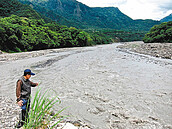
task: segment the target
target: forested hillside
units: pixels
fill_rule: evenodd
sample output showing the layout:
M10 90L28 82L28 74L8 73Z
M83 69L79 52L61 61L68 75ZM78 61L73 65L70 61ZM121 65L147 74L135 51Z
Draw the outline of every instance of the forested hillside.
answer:
M7 17L12 15L10 14L12 14L24 17L30 18L41 19L40 15L33 9L30 6L26 5L25 5L21 3L16 0L0 0L0 17Z
M146 32L139 32L131 31L133 32L129 31L116 30L112 29L91 29L89 30L89 29L84 31L88 32L91 36L97 37L95 36L105 37L105 39L110 39L114 42L122 42L137 41L141 41L143 38Z
M15 15L13 15L10 17L0 18L0 49L4 51L11 52L15 52L37 50L50 48L69 47L85 46L94 44L94 40L92 40L89 34L81 30L74 28L73 27L69 28L65 26L61 26L55 23L48 23L46 24L43 19L38 20L34 19L29 19L25 17L19 17ZM95 39L98 38L102 39L100 37L95 37ZM101 39L100 42L101 44Z
M118 8L112 7L98 8L100 7L94 8L92 8L85 5L75 0L19 0L23 3L30 5L32 5L35 10L44 15L60 23L61 24L69 26L67 27L73 26L77 28L86 29L94 28L97 29L104 28L121 30L134 31L149 31L150 28L155 25L160 24L160 22L159 21L149 20L134 20L129 17L121 12Z
M8 52L16 52L36 50L51 48L70 47L75 47L92 45L101 44L107 44L113 42L117 42L136 41L141 40L148 29L152 26L160 23L152 20L134 20L130 18L124 14L117 8L112 7L106 8L91 8L75 0L34 0L30 1L26 0L22 0L23 4L15 0L1 0L0 3L0 50ZM84 31L76 28L85 28ZM64 23L66 25L61 25Z
M157 42L164 43L172 43L172 21L168 22L165 22L159 25L155 25L155 26L151 28L150 32L146 34L143 40L144 42L149 43L159 43Z
M40 16L37 12L30 7L31 6L21 4L21 3L16 0L7 0L9 1L2 0L0 3L1 8L0 9L1 10L0 15L1 16L0 21L0 50L2 50L8 52L16 52L27 51L44 49L51 48L82 46L93 45L97 44L97 41L101 44L113 42L111 40L104 37L96 36L98 37L91 36L87 33L81 30L77 29L73 27L67 28L69 27L62 25L57 24L59 23L52 22L52 20L44 16ZM18 17L21 16L23 17Z

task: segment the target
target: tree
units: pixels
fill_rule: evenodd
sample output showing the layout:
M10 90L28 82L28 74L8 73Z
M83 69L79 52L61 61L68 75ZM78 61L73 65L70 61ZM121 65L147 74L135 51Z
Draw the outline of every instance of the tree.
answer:
M172 21L168 22L165 22L159 25L153 26L150 31L151 32L147 33L143 39L144 42L146 43L151 42L149 43L159 42L163 43L167 42L172 43Z

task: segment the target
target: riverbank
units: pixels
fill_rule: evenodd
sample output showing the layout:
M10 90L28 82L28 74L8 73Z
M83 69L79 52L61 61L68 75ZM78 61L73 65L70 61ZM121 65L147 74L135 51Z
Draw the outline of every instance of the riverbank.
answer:
M9 97L0 96L0 129L14 129L15 127L15 126L19 120L19 116L20 110L19 106ZM73 121L75 122L65 119L63 121L59 123L56 127L53 128L56 129L91 129L88 126L83 124L82 122L78 121ZM54 120L50 123L55 123L57 121L58 123L58 119L52 119Z
M60 49L48 49L44 50L32 51L28 52L12 53L5 53L1 51L0 52L0 62L10 61L24 59L28 58L32 58L41 56L51 53L58 53L67 51L71 50L75 50L77 48L62 48Z
M123 45L118 46L118 48L124 49L128 49L127 50L142 54L149 55L156 57L167 59L172 59L172 43L144 43L140 41L141 42L128 42L121 44Z
M138 53L142 54L149 55L160 58L168 59L172 59L172 43L144 43L141 41L138 41L134 42L126 42L122 43L116 48L124 49L122 50L127 50ZM16 60L20 60L21 59L37 57L45 55L51 53L58 53L67 51L72 50L77 50L77 48L73 47L75 48L68 48L54 49L50 49L35 51L28 52L14 53L2 53L4 52L0 51L0 62Z

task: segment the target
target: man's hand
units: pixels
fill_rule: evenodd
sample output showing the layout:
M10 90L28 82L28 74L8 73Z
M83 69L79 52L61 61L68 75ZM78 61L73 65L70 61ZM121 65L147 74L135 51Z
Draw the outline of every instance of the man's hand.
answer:
M23 105L23 101L21 100L18 102L17 102L20 107Z
M40 85L38 84L40 83L36 83L36 86Z

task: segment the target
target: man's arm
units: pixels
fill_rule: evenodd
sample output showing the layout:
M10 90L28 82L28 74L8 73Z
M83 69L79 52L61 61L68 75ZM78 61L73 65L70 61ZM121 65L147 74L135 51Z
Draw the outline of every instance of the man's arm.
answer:
M38 83L34 83L30 81L32 87L34 87L38 86Z
M16 92L17 102L21 101L20 100L21 94L21 89L22 81L20 80L17 81Z
M23 102L20 97L21 97L21 89L22 81L20 80L17 82L16 91L17 102L20 107L23 105Z

